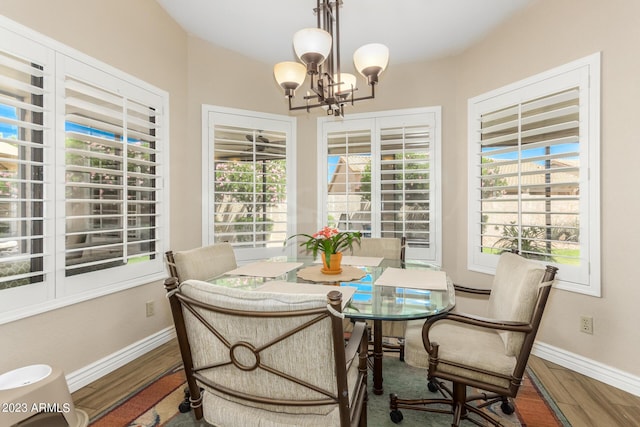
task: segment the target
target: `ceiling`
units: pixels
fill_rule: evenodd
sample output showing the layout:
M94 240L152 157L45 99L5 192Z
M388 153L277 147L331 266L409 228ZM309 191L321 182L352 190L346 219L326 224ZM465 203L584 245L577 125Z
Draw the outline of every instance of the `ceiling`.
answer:
M351 58L353 52L361 45L374 42L386 44L390 50L390 64L432 59L459 53L487 34L491 29L536 0L344 0L340 10L341 54L344 70L353 69ZM190 34L241 54L269 64L296 59L292 46L292 36L299 29L316 26L316 19L313 13L317 1L310 0L156 0L183 29Z

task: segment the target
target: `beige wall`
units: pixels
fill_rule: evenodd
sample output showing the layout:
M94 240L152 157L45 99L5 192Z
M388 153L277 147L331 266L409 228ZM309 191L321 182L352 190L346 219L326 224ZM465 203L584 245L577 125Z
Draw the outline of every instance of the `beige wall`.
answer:
M603 298L596 298L554 290L539 339L543 342L591 360L640 376L635 356L640 350L640 339L632 316L640 299L638 249L640 226L635 217L640 209L640 199L621 190L640 178L636 164L640 149L640 143L631 126L639 115L640 85L636 84L640 71L640 60L633 47L640 38L640 3L636 0L538 0L534 5L459 56L409 65L392 63L381 79L376 100L360 102L353 112L360 112L440 105L442 109L443 203L443 267L459 283L490 285L491 277L466 271L467 148L466 125L467 99L595 52L602 51L602 242ZM285 102L271 75L271 64L260 64L185 34L153 0L2 0L0 13L170 92L171 107L171 237L174 250L200 245L201 103L283 114L287 114ZM81 368L171 324L159 283L145 286L0 326L0 342L11 342L12 350L0 360L0 370L42 360L62 366L67 373ZM317 183L316 120L322 112L294 112L298 120L298 232L315 230L317 210L316 187ZM594 336L577 332L579 315L594 316ZM144 318L144 301L154 299L161 308L154 318ZM460 307L476 307L474 301L460 300Z

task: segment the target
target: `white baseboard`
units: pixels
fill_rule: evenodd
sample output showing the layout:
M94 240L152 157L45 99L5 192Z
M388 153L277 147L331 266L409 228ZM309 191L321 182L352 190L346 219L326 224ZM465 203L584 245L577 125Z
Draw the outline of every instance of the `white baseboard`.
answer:
M152 350L169 341L175 337L175 328L171 326L126 347L114 353L78 370L66 375L67 384L72 393L111 372L121 367Z
M566 368L602 382L640 397L640 377L631 374L620 370L553 346L544 343L536 342L532 350L532 354Z

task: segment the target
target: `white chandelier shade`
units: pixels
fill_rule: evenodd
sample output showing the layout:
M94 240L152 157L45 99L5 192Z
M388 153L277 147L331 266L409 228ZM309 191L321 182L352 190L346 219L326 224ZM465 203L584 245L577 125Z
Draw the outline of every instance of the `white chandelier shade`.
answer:
M274 67L274 76L277 82L285 91L285 96L293 96L293 92L304 82L306 75L306 67L298 62L286 61L278 63Z
M340 75L334 74L333 78L336 83L338 83L334 92L338 95L349 95L352 91L356 89L356 82L357 80L355 75L348 73L340 73Z
M387 67L389 59L389 50L387 46L377 43L364 45L355 51L354 56L354 64L359 73L368 78L370 83L371 81L377 82L377 78Z
M332 38L331 34L324 30L319 28L306 28L295 32L293 39L293 43L294 49L298 57L306 64L309 70L311 65L314 69L323 63L328 56L332 46Z

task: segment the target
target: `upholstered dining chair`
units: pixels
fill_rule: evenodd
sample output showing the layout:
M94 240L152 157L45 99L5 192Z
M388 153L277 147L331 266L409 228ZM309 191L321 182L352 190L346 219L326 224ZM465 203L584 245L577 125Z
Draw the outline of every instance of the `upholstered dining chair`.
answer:
M399 259L405 262L405 255L406 237L399 238L362 238L359 245L353 245L353 255L359 256L380 257L391 259Z
M352 254L356 256L381 257L398 260L405 261L405 255L406 237L398 238L361 238L360 245L354 244ZM405 321L382 321L382 335L386 338L396 338L397 344L385 342L383 345L383 349L394 351L399 353L400 360L404 360L404 338L407 322ZM370 328L372 328L372 322L368 322Z
M367 426L367 343L364 322L355 324L351 339L345 347L342 326L342 294L335 289L325 295L260 292L215 286L203 281L187 280L179 284L175 277L165 281L191 397L191 405L198 420L203 418L213 425L229 427L255 425L258 419L263 426Z
M170 250L165 253L166 260L169 271L169 276L177 278L179 282L190 279L203 280L210 279L223 273L237 268L237 264L233 248L230 243L224 242L183 251L174 252Z
M545 266L512 253L503 253L500 257L491 290L456 287L459 291L489 295L487 306L487 317L480 317L454 311L433 317L424 322L410 322L406 334L406 363L428 369L428 387L431 392L440 392L443 398L421 399L401 399L393 393L390 397L391 419L396 423L402 421L402 414L398 409L410 409L453 414L453 426L458 426L463 418L481 426L470 414L474 414L494 425L501 425L481 409L502 400L501 410L509 415L515 409L508 399L517 395L557 269L551 266ZM467 386L485 390L487 392L467 396ZM432 404L447 404L451 407L449 412ZM470 403L478 400L484 401L474 405ZM451 389L444 381L452 382Z

